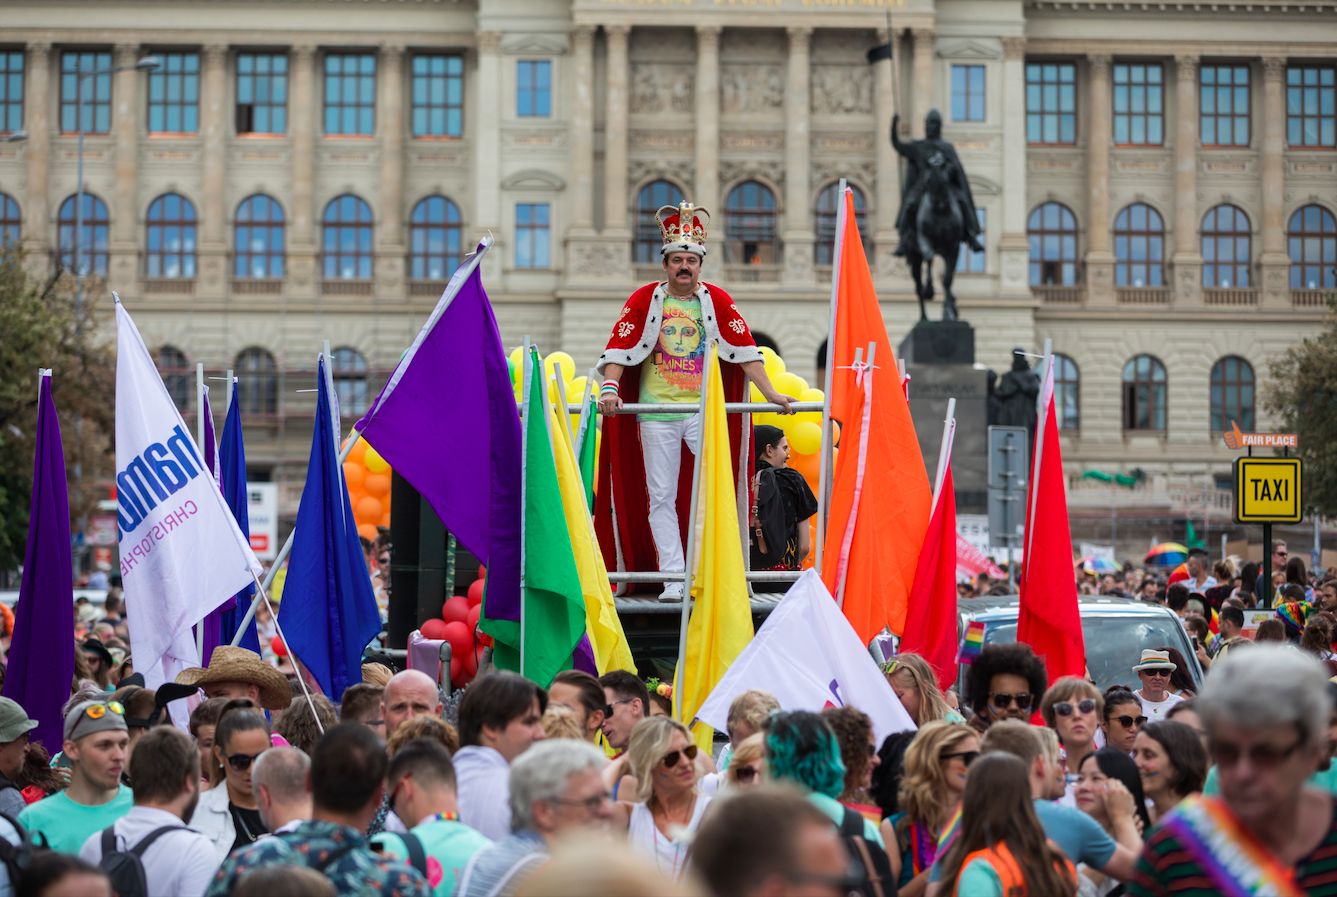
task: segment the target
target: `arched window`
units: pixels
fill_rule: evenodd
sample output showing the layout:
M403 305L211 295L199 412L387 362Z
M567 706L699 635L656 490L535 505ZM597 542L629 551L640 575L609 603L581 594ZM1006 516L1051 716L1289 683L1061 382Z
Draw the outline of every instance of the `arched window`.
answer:
M835 182L824 187L818 195L815 225L816 233L815 260L818 265L829 266L833 264L833 255L841 201L839 183ZM852 194L856 223L867 254L871 247L866 228L866 203L864 193L855 185L848 185Z
M636 234L633 246L633 259L636 264L655 265L660 264L663 239L654 213L665 205L677 206L684 198L683 191L671 181L660 179L651 182L642 187L638 193L636 204Z
M771 265L779 262L780 246L777 231L777 214L775 197L771 189L756 181L749 180L736 185L726 197L724 227L726 234L725 261L732 264L753 265Z
M1210 288L1246 288L1250 287L1251 247L1250 223L1247 215L1238 207L1228 204L1221 204L1209 210L1203 220L1201 232L1201 251L1203 258L1202 285Z
M21 234L21 216L19 204L9 195L5 193L0 193L0 247L9 244L18 245Z
M238 384L238 400L243 414L274 415L278 410L278 379L276 363L272 354L263 348L251 347L243 350L237 357L234 366Z
M194 279L196 271L196 213L192 203L178 194L170 193L158 197L149 206L147 215L146 276L150 278Z
M285 242L284 238L285 220L283 208L274 198L264 194L257 194L244 199L238 207L234 227L234 276L239 279L283 279L285 270Z
M68 270L105 276L108 268L108 248L109 214L106 204L98 197L85 191L82 195L82 214L81 231L76 235L78 220L76 203L77 195L70 196L62 204L59 211L57 240L60 265Z
M183 413L192 406L191 400L195 379L186 355L176 347L164 344L157 353L157 363L160 374L174 403Z
M1160 360L1150 355L1137 355L1125 364L1122 375L1123 395L1123 422L1125 430L1165 431L1167 418L1167 380L1165 368Z
M1291 216L1288 228L1290 267L1290 289L1328 289L1337 286L1337 220L1330 210L1315 204L1310 204L1299 209Z
M323 218L323 276L325 280L371 280L373 271L373 220L370 207L363 199L350 194L344 194L332 200L326 207Z
M1072 286L1077 284L1077 218L1069 208L1057 202L1046 202L1034 209L1028 218L1029 258L1029 282L1031 286Z
M1060 429L1065 430L1080 430L1080 372L1074 359L1063 354L1055 353L1053 357L1054 365L1054 386L1055 406Z
M1212 367L1210 377L1210 414L1212 433L1228 432L1233 421L1243 431L1252 431L1255 426L1255 379L1253 367L1247 360L1234 355L1221 358Z
M1114 228L1115 258L1115 283L1117 287L1156 288L1165 286L1163 265L1164 251L1164 225L1160 213L1145 203L1133 203L1121 210L1116 217Z
M412 210L409 227L409 276L411 280L430 281L447 281L460 262L462 233L460 211L452 201L439 194L421 199Z
M332 372L339 403L340 413L344 415L362 415L367 409L369 403L368 384L368 367L364 356L353 347L343 346L334 349L332 355Z

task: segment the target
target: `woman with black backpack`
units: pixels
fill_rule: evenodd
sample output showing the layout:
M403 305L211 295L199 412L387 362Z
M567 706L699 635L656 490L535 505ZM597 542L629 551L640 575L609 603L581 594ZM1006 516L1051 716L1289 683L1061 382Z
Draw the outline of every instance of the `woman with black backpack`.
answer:
M817 500L801 473L788 467L790 452L787 438L781 429L768 425L757 425L753 433L755 444L754 455L756 471L753 484L753 502L750 520L751 570L799 570L810 549L809 529L804 522L818 510ZM790 582L758 582L753 585L755 591L787 591Z

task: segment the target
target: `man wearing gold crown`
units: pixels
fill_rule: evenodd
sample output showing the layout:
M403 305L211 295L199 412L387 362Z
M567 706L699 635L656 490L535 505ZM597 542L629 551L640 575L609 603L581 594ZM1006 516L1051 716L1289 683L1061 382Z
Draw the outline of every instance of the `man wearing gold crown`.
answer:
M676 207L664 206L655 214L665 241L661 251L666 280L641 286L628 298L596 367L602 377L599 405L605 416L595 512L596 529L609 569L671 573L659 600L681 600L683 587L685 519L690 502L692 459L699 445L702 421L697 410L708 343L718 341L725 401L744 401L749 378L766 398L789 412L790 399L774 390L749 329L730 296L718 286L700 281L707 235L701 216L709 217L708 211L685 202ZM638 420L612 413L625 403L684 404L684 412L639 414ZM739 457L741 416L729 416L732 457Z

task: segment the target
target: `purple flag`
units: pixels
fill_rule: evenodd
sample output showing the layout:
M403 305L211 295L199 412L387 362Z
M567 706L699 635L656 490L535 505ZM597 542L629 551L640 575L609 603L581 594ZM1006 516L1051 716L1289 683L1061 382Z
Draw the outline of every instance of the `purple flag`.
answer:
M425 498L450 532L488 567L486 602L489 619L520 621L521 432L507 359L493 312L483 287L477 263L487 244L455 274L430 317L357 428L379 454Z
M63 743L62 707L68 699L75 664L73 590L69 507L62 439L51 389L50 370L42 371L38 401L37 433L28 539L3 694L21 705L38 726L31 732L32 741L40 741L53 755Z
M204 428L204 441L201 447L207 471L221 485L216 437L209 397L209 388L205 385L199 399L202 404ZM205 617L198 625L204 628L202 647L201 662L207 665L214 648L221 642L222 616L235 605L235 600L225 603Z

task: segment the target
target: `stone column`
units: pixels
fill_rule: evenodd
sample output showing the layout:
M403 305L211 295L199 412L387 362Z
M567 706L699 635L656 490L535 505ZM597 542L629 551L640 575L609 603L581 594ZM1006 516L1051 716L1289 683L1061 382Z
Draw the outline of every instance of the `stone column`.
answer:
M293 47L291 58L291 82L288 115L290 133L292 176L287 255L287 292L294 298L313 299L318 293L319 280L314 199L315 134L320 108L316 94L316 49L308 44Z
M1202 260L1198 235L1198 218L1196 188L1197 151L1199 134L1198 95L1198 57L1194 53L1176 56L1176 123L1174 154L1175 186L1174 254L1172 258L1173 300L1176 305L1196 305L1202 303Z
M200 131L202 146L202 182L198 282L196 294L202 298L222 298L226 293L228 276L226 225L231 211L224 208L225 175L228 129L226 111L228 105L226 79L227 46L219 44L209 44L204 47L200 99Z
M404 224L407 213L404 202L404 90L405 84L404 47L395 45L381 47L379 63L380 192L377 212L375 274L377 297L402 302L405 292L405 254Z
M629 106L628 87L630 76L628 57L628 38L630 27L623 25L604 25L607 42L607 57L604 174L603 192L605 205L603 227L607 235L630 241L628 226L628 122Z
M901 197L901 185L897 155L890 141L891 120L898 109L897 99L893 90L893 66L898 64L896 34L883 29L878 32L880 41L892 44L893 58L875 63L873 70L875 99L873 140L875 149L876 182L873 209L875 225L872 237L874 258L872 266L876 275L885 276L893 273L895 258L892 254L897 243L897 236L895 224Z
M789 27L788 32L789 49L785 106L786 125L785 148L785 200L782 235L785 279L792 283L810 282L813 276L813 247L815 239L810 216L810 158L811 150L810 117L810 48L812 32L811 27Z
M913 116L914 120L911 124L912 132L918 136L923 137L923 118L934 105L933 96L933 60L935 40L935 33L933 28L914 28L912 32L913 38L912 76L913 88Z
M114 180L109 232L109 274L122 282L132 283L138 280L142 267L140 263L138 233L145 217L145 209L141 207L138 192L139 139L143 96L140 91L141 73L133 68L139 57L139 44L116 44L113 54L114 65L119 69L113 76L113 108L112 123ZM85 166L85 190L89 189L89 169L86 143ZM90 86L97 78L88 78L87 82Z
M1029 292L1028 262L1029 246L1026 230L1027 209L1026 192L1027 172L1025 118L1025 86L1024 63L1026 41L1024 37L1011 36L1001 38L1003 51L1002 78L1002 106L1003 188L1001 208L993 212L1002 220L986 222L985 244L997 246L1000 293L1025 297Z
M30 43L27 48L27 63L26 82L27 102L25 111L28 139L23 149L26 165L26 193L23 209L24 219L22 231L23 246L31 256L30 261L44 273L47 271L45 255L51 248L50 240L49 169L51 136L50 55L51 45L47 43Z
M711 238L718 246L723 233L723 197L719 196L719 117L720 113L719 50L721 28L717 26L696 26L697 62L695 91L696 127L695 160L696 174L695 195L687 200L717 211L718 220L712 222L715 233Z
M476 135L474 142L474 185L476 209L476 229L480 232L490 229L496 236L496 244L483 261L484 276L497 283L504 266L509 231L503 227L500 190L500 132L502 111L500 31L480 31L477 35L477 57L478 111L473 118Z
M1115 297L1113 283L1114 257L1111 251L1109 185L1111 134L1111 94L1110 71L1111 57L1107 55L1088 56L1089 71L1087 172L1088 184L1086 275L1087 297L1089 302L1113 302Z
M1262 61L1264 78L1261 108L1262 125L1258 135L1261 144L1262 218L1260 224L1262 251L1260 259L1262 304L1275 307L1290 306L1289 283L1289 256L1286 249L1284 206L1285 174L1284 169L1285 133L1284 80L1287 60L1283 57L1265 57Z
M594 232L594 146L593 141L594 121L593 26L577 25L572 30L572 102L570 129L571 161L571 186L569 215L572 235L588 235Z

